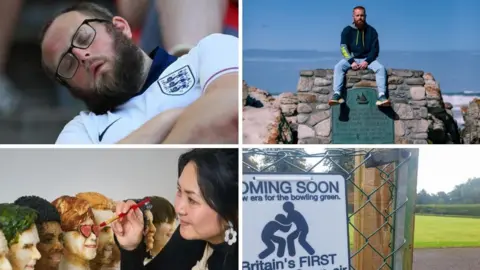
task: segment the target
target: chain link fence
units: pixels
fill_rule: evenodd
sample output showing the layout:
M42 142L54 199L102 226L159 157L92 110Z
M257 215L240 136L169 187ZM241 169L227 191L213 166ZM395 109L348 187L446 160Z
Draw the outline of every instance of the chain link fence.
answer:
M302 149L272 148L247 148L243 150L243 173L259 172L280 173L323 173L340 174L345 178L348 196L348 213L350 241L350 269L390 269L399 270L412 269L414 212L416 191L416 173L418 165L418 149L320 149L316 147Z

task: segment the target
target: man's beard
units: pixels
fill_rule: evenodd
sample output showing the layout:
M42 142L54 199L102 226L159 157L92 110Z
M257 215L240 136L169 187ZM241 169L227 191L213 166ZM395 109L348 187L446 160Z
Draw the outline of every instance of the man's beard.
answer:
M141 86L144 61L142 51L129 39L118 30L112 27L110 30L114 43L114 47L116 58L111 71L101 74L101 79L99 83L95 83L95 89L83 89L72 87L68 89L75 98L82 100L90 111L98 115L103 114L113 110L117 107L123 104L136 95Z
M357 20L355 21L354 22L355 26L359 29L363 29L365 27L365 23L367 22L363 21Z

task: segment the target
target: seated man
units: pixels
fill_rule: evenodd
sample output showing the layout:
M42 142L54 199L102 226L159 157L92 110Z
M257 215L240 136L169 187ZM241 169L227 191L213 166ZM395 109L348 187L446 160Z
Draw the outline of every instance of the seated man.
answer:
M90 111L82 112L67 124L57 139L57 143L72 144L151 143L238 143L238 38L221 34L213 34L204 38L187 54L178 58L169 54L161 48L156 48L149 56L131 41L132 32L125 19L113 15L106 9L88 2L82 2L64 11L45 27L41 41L42 64L47 74L67 87L72 95L85 103Z
M341 51L344 58L337 63L334 69L334 79L333 88L334 94L329 102L330 106L345 102L341 95L341 91L344 86L344 78L345 74L349 69L358 70L370 69L374 71L376 76L376 81L378 92L378 99L376 103L379 106L390 106L390 101L385 97L386 85L386 69L376 60L379 54L379 47L378 34L374 27L366 23L366 13L364 7L358 6L353 9L353 17L354 23L344 28L341 35Z

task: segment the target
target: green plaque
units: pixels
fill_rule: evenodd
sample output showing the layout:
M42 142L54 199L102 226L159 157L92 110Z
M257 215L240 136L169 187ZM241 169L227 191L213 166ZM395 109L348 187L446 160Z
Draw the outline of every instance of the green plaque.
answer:
M378 94L376 90L371 88L355 88L347 91L347 96L344 103L339 105L333 106L332 111L332 144L394 144L394 113L391 107L378 107L376 104Z

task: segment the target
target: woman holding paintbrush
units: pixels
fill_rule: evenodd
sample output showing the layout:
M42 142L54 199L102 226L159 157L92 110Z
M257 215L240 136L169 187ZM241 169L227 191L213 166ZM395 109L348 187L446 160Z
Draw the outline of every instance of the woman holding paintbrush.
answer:
M144 221L142 212L137 208L130 210L136 203L132 201L118 203L116 207L116 214L128 213L111 224L118 244L121 250L121 270L160 270L164 269L173 270L197 270L238 269L238 149L195 149L180 156L178 163L179 173L177 192L174 203L179 222L179 226L161 252L146 265L143 264L146 247L143 240Z

